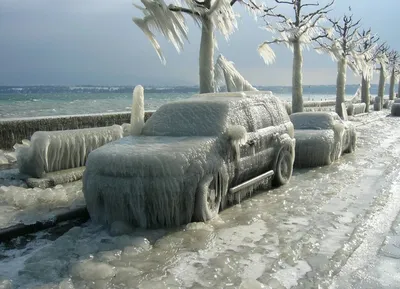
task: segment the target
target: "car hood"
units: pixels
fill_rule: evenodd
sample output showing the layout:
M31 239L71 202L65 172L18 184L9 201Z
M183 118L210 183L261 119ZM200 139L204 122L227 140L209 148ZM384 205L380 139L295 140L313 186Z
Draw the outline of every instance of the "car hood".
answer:
M198 174L202 174L201 171L211 166L211 164L219 159L217 144L217 137L175 137L153 136L128 136L99 148L90 153L86 166L87 172L108 176L128 177L132 176L143 177L165 177L182 175L186 173Z

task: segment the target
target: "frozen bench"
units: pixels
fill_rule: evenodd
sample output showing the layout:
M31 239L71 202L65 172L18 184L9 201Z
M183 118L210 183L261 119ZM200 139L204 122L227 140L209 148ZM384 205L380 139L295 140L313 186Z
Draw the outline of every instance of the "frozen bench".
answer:
M117 124L112 126L74 130L52 131L37 131L32 136L30 146L21 147L17 149L17 162L20 172L36 178L42 178L46 173L80 167L85 165L87 158L90 152L103 145L123 137L123 128Z

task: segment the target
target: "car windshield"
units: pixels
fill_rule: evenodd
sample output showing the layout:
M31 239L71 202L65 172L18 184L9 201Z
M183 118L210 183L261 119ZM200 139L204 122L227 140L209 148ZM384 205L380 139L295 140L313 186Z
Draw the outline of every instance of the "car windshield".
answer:
M317 130L332 129L334 124L333 121L332 115L328 113L296 113L289 116L293 124L295 129L310 129Z
M221 102L195 101L181 101L183 102L178 102L166 104L159 108L149 119L146 123L141 134L152 136L216 136L223 132L227 126L227 117L229 108L227 103Z

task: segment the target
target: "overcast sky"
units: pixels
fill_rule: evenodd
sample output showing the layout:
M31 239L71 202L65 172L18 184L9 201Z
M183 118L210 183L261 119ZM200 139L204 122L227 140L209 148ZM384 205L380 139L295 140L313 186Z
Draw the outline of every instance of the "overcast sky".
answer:
M132 16L140 15L137 9L133 7L131 0L0 0L0 85L68 85L81 84L104 85L198 85L198 55L200 35L199 30L188 18L190 43L186 43L184 51L178 54L171 45L159 35L157 36L167 60L166 66L161 63L147 38L131 20ZM243 15L238 29L228 42L218 36L219 50L216 55L220 53L235 63L238 69L253 85L291 85L292 56L290 50L282 46L273 46L277 56L276 63L269 66L265 65L256 50L258 45L265 40L271 40L271 33L260 29L262 21L256 22L238 6L234 9ZM332 17L340 17L351 7L355 18L361 18L363 28L371 28L393 48L400 51L400 34L398 14L400 10L400 0L337 0L332 12ZM320 55L312 51L305 51L304 56L304 84L334 84L336 77L336 64L326 55ZM359 83L359 78L348 72L348 83ZM374 84L379 79L375 75Z

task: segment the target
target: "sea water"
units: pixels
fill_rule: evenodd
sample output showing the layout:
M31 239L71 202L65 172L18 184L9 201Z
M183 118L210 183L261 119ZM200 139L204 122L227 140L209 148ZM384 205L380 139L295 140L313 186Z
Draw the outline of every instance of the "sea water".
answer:
M0 118L15 118L41 116L47 116L113 112L130 111L132 103L132 88L122 87L60 87L62 86L14 87L9 86L7 87L0 87ZM163 104L172 101L188 98L197 92L197 88L190 87L152 88L149 89L145 87L145 110L155 110ZM304 101L312 100L316 101L334 99L336 91L334 86L306 86L304 89ZM291 97L290 87L256 87L261 90L270 90L276 95L282 99L290 101ZM347 89L347 97L352 97L357 89L357 86L352 86Z

